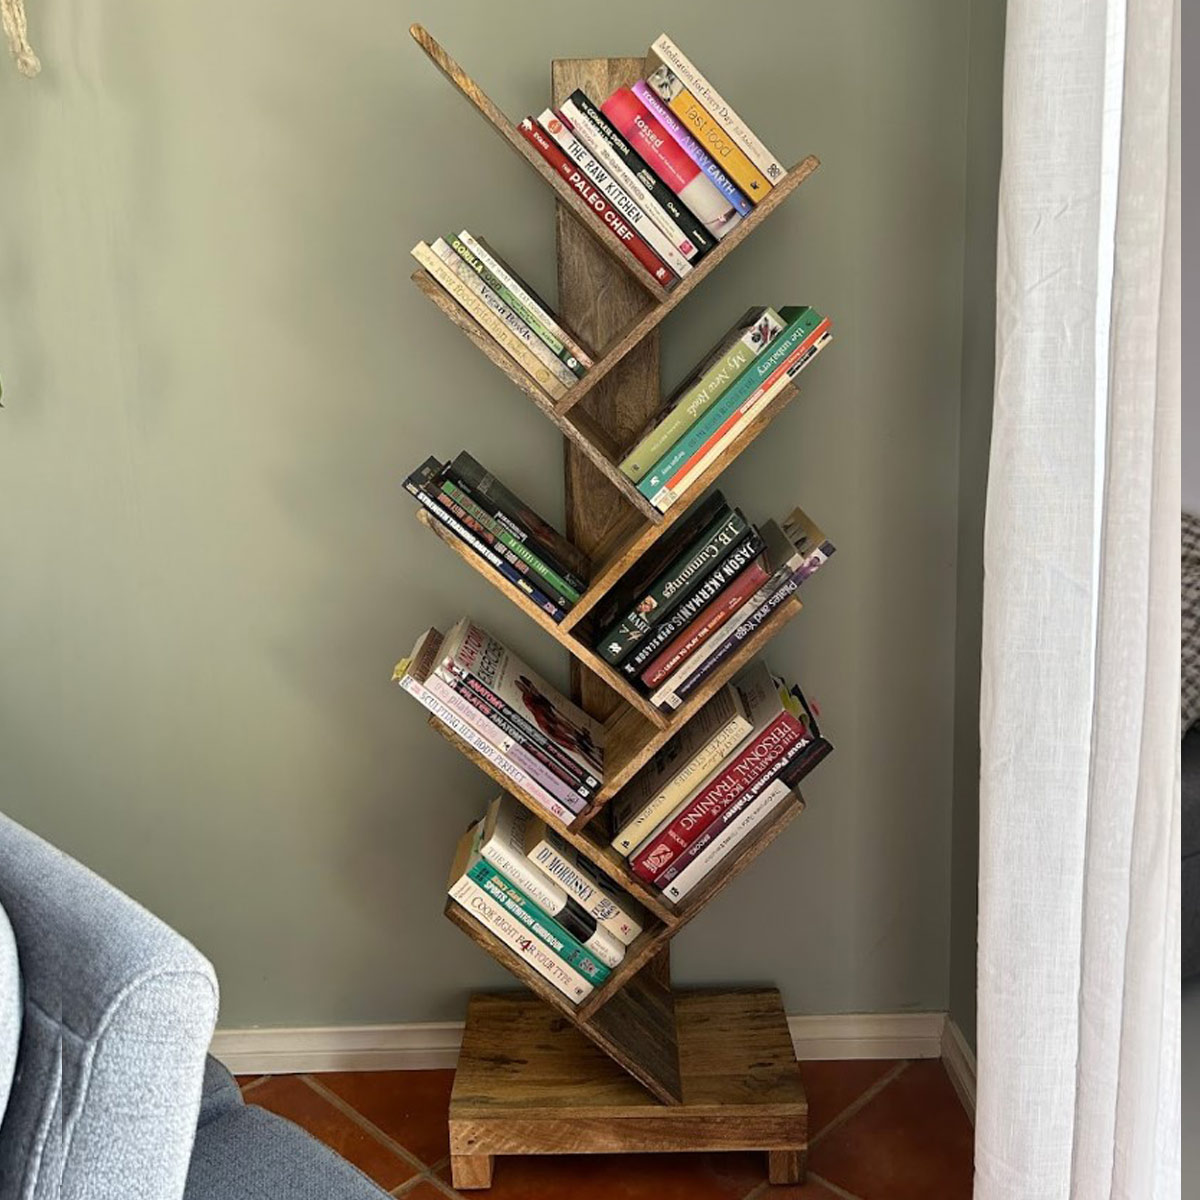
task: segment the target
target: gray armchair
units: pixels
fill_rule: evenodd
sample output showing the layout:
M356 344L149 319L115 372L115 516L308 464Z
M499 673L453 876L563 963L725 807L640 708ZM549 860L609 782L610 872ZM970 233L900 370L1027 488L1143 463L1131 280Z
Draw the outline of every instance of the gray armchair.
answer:
M218 1012L218 988L212 967L191 945L120 892L12 821L0 815L0 1163L0 1200L379 1200L384 1194L356 1170L292 1125L260 1109L245 1106L233 1077L207 1053Z

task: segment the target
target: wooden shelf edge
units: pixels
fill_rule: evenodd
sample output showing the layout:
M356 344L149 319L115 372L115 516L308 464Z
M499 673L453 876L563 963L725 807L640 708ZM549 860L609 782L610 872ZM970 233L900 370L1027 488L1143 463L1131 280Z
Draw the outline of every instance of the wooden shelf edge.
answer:
M606 253L621 265L656 302L663 303L672 293L653 280L637 258L602 225L596 215L570 186L540 156L518 131L515 126L476 83L423 26L414 23L408 31L430 60L485 121L554 191L588 233Z
M693 291L796 190L819 167L819 159L810 155L797 163L754 211L709 253L700 263L668 296L662 303L650 309L628 324L626 328L601 351L600 356L576 386L555 402L556 411L566 413L588 394L592 388L623 360L625 356L639 345L683 299Z
M412 272L411 279L421 292L459 328L480 351L510 379L588 458L615 488L625 502L645 520L656 525L662 522L664 515L654 508L620 470L602 443L597 430L580 414L576 417L561 415L555 409L552 400L529 374L496 343L465 308L422 268Z

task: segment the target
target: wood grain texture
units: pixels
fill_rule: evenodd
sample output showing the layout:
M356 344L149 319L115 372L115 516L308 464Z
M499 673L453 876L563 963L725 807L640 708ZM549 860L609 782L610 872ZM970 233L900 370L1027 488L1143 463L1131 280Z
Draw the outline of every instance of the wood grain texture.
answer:
M604 342L601 353L583 379L555 403L560 411L569 411L596 386L688 295L695 289L801 185L820 166L816 156L808 156L794 166L747 218L743 219L669 294L666 300L645 310L642 314L634 318L612 338Z
M806 1156L805 1152L797 1149L768 1151L768 1182L773 1185L791 1185L803 1183L805 1176Z
M571 1023L644 1086L662 1105L678 1104L682 1098L672 993L650 980L632 979L613 996L602 1017L584 1021L573 1003L546 980L517 953L467 913L452 898L447 900L444 911L449 919L538 996Z
M515 126L466 72L420 24L412 24L410 34L434 64L495 132L554 190L560 202L571 209L581 226L606 255L621 265L646 293L656 301L664 301L670 293L655 281L637 259L554 169L550 167L524 138Z
M451 1154L451 1180L454 1188L467 1190L491 1188L494 1166L494 1157L489 1154Z

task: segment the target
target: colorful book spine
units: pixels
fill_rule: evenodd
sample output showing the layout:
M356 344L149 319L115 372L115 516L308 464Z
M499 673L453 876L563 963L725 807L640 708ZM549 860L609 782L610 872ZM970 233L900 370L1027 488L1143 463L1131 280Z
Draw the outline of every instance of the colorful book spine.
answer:
M560 358L533 330L518 313L497 294L478 273L472 269L445 239L438 237L432 245L433 251L462 282L479 296L488 307L565 388L572 387L578 378Z
M471 878L465 876L454 884L449 893L450 897L472 917L487 928L550 984L576 1004L594 991L593 985L582 974L566 963L539 939L530 936L524 924L509 915L503 906L486 892Z
M506 527L483 509L460 487L451 480L443 480L441 490L526 567L540 578L546 586L543 590L562 608L567 609L579 600L581 594L570 586L565 579L540 559Z
M459 234L448 239L451 247L468 267L511 309L563 364L571 372L578 378L586 372L586 368L580 360L542 319L540 314L524 303L519 295L477 255L473 252Z
M567 390L557 377L489 307L426 243L420 242L411 253L418 262L531 378L552 399L562 399Z
M758 415L769 404L784 391L831 339L828 321L824 321L817 331L799 348L779 371L760 386L751 397L714 430L697 450L669 481L663 498L668 508L680 498Z
M730 418L762 396L768 387L786 386L786 372L803 354L822 318L810 310L804 310L763 352L752 360L704 413L638 483L639 490L653 503L660 494L671 491L670 481L684 469L705 444Z
M717 241L696 215L647 164L627 140L582 90L578 89L571 94L570 101L592 124L615 153L698 250L701 255L707 254L717 245Z
M667 66L663 66L651 74L647 80L635 85L635 92L644 99L642 88L668 109L675 129L650 105L668 130L695 138L703 151L719 165L739 190L754 204L761 202L774 186Z
M621 471L637 484L712 406L759 354L783 332L784 322L773 309L767 309L699 378L685 390L639 441L620 464Z
M576 813L547 791L527 773L461 717L435 697L424 685L404 672L404 663L397 668L396 681L433 715L497 768L557 820L569 823Z
M694 621L676 636L647 667L641 676L642 683L651 688L656 687L677 670L768 579L767 571L756 562L745 569Z
M596 866L563 840L559 835L542 824L540 830L531 829L527 852L531 860L553 879L559 882L603 926L624 945L629 946L644 929L646 918L640 907L623 895L618 900L610 883L601 877Z
M731 763L701 789L660 833L648 842L630 862L635 874L651 882L716 820L720 814L763 775L777 772L779 762L803 735L803 725L785 709L773 719L750 744L740 750Z
M695 67L665 33L654 42L646 61L647 74L651 74L661 66L667 66L698 100L773 185L785 176L786 170L778 160L753 133L742 119L709 81Z
M598 647L601 657L616 667L650 631L656 622L669 614L675 604L686 596L691 586L708 571L713 564L724 558L750 527L740 511L734 510L707 530L699 542L690 546L667 569L616 624L606 630Z
M617 90L602 104L602 111L610 121L630 142L651 168L701 220L709 232L719 241L735 228L743 218L646 108L631 89L626 87Z
M763 541L757 530L751 530L733 550L669 615L656 625L648 636L621 665L620 671L631 679L637 679L649 663L704 610L749 566L763 549Z
M539 589L530 584L523 573L506 561L448 508L436 499L436 493L431 494L425 486L413 486L407 480L406 487L410 492L435 519L498 571L511 583L524 592L557 622L562 620L566 612Z
M568 157L600 190L606 198L626 219L651 248L676 275L683 277L691 272L692 265L636 201L618 182L581 140L567 122L551 109L546 109L540 114L538 121L543 130L548 133Z
M633 87L634 93L646 108L738 213L744 217L752 212L754 206L734 181L691 134L671 109L647 85L645 81L637 81Z
M612 972L598 958L499 872L482 856L468 867L467 876L490 895L564 961L595 986L602 984Z
M568 100L560 108L559 115L622 189L644 211L667 238L671 246L689 263L694 263L701 255L700 247L685 234L651 193L629 168L597 128L572 101Z
M705 646L700 654L694 656L649 699L658 707L678 708L698 688L748 639L753 636L777 608L796 593L799 584L794 576L789 576L773 587L765 597L759 599L760 593L747 602Z
M748 839L755 829L763 825L784 803L792 792L784 783L777 781L759 798L759 802L743 811L737 820L723 829L719 837L714 838L697 857L691 860L686 868L664 888L664 896L675 903L679 903L724 859L733 853L737 847Z
M660 259L646 242L585 175L531 118L525 118L518 127L520 132L534 147L543 159L559 174L618 240L622 242L658 284L669 291L678 283L678 276Z

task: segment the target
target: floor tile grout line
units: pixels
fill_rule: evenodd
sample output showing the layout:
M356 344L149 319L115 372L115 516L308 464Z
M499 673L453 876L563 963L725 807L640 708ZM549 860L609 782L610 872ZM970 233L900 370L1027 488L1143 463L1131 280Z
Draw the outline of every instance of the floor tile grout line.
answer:
M256 1077L244 1085L238 1085L243 1096L248 1092L260 1086L273 1076L265 1074Z
M308 1087L348 1117L367 1133L410 1165L415 1167L421 1175L430 1169L419 1158L382 1130L334 1092L323 1085L311 1075L303 1074L300 1077Z
M911 1060L902 1060L883 1076L868 1088L852 1103L809 1139L808 1146L810 1150L830 1133L844 1124L865 1107L877 1096L881 1093L911 1065Z
M823 1176L809 1171L807 1178L816 1182L831 1192L841 1200L860 1200L859 1196L846 1190Z
M816 1183L828 1190L841 1200L862 1200L858 1195L849 1192L820 1175L807 1169L803 1186L811 1182ZM742 1200L769 1200L779 1186L764 1180L755 1186Z

